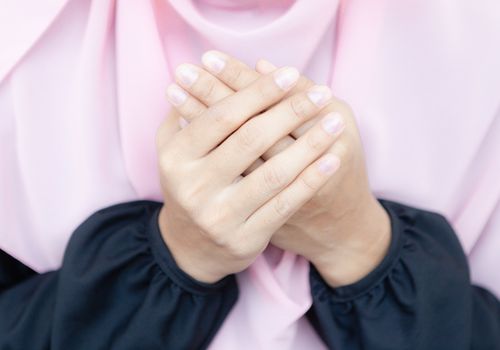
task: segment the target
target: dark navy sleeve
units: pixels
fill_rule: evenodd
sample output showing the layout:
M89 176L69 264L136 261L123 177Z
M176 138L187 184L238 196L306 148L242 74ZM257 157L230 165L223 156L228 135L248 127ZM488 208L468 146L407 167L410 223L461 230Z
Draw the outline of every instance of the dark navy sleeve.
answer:
M157 224L157 218L162 203L148 201L137 201L116 205L96 212L75 230L67 247L61 270L38 274L0 250L0 350L52 349L56 350L163 349L203 349L207 347L237 299L238 291L235 276L231 275L213 284L202 283L193 279L178 267L163 240Z
M337 350L356 350L361 349L382 350L443 350L448 349L459 350L500 349L500 303L492 294L482 288L471 285L466 257L452 228L443 216L386 200L379 200L391 217L392 237L388 253L379 266L366 277L353 284L332 289L323 279L315 267L311 264L310 279L313 304L307 316L328 347Z

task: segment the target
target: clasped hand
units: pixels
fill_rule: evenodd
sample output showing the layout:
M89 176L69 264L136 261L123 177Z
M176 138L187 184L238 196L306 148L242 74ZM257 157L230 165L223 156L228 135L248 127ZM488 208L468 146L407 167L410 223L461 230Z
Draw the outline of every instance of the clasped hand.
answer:
M158 131L157 143L161 181L165 203L159 215L159 224L164 239L180 268L197 280L209 283L216 282L225 276L245 269L270 243L303 256L313 263L330 285L337 286L352 283L364 277L383 259L390 241L390 222L387 214L369 190L362 148L352 111L347 104L333 97L329 87L316 85L292 67L277 68L267 61L259 61L256 71L224 53L212 51L202 56L203 67L183 63L176 71L176 83L169 87L167 95L174 108Z

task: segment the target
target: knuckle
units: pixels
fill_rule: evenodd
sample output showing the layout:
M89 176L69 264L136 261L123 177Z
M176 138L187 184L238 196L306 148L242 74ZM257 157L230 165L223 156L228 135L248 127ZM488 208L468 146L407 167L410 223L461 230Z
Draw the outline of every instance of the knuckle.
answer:
M243 77L243 70L244 68L239 65L235 64L229 64L226 68L224 73L225 77L225 81L231 86L240 86L242 82L241 81Z
M252 248L241 235L237 234L234 229L234 210L229 204L215 204L208 210L200 209L196 215L194 213L194 220L198 226L200 233L207 238L217 247L221 249L230 256L240 259L246 259L252 255Z
M273 208L276 214L280 217L285 218L289 217L292 213L292 207L290 202L284 195L280 195L275 198L273 205Z
M242 127L236 132L235 136L239 147L244 150L251 150L259 148L262 138L261 134L258 130L253 121L249 121Z
M232 128L234 121L230 116L231 114L227 107L223 106L216 105L211 107L210 107L207 112L209 117L212 119L214 123L224 130Z
M195 218L197 217L198 209L197 203L198 203L193 196L189 194L182 193L176 195L180 198L178 200L182 207L185 211L190 217Z
M276 84L271 84L265 79L260 79L255 86L254 90L257 97L259 101L263 101L263 102L272 100L278 96L283 93L274 85Z
M225 249L230 245L229 239L227 235L221 233L221 232L213 230L203 230L204 233L207 238L214 244L218 247Z
M310 112L310 103L305 97L301 96L295 96L289 100L291 110L293 115L297 118L301 120L307 118Z
M186 188L186 187L178 189L178 200L182 207L194 218L198 217L199 213L198 209L200 200L199 201L201 189L199 185L191 185Z
M316 192L318 189L318 176L317 176L311 172L306 172L299 178L300 184L310 192Z
M251 258L252 254L247 247L246 248L244 244L233 239L229 239L226 243L224 247L228 254L234 258L241 259L241 260Z
M212 213L214 228L219 230L223 227L227 226L229 222L233 221L234 213L233 209L230 206L226 205L218 205L216 210L215 213Z
M319 151L325 148L325 137L321 133L313 132L308 132L305 137L305 140L307 145L311 150L315 151Z
M230 206L218 204L211 206L210 210L206 210L201 217L201 222L204 228L208 232L222 232L223 228L228 226L234 216L233 210Z
M206 101L211 101L213 98L216 92L217 85L215 79L211 79L207 78L201 85L197 90L196 94L201 100Z
M263 181L265 185L268 190L273 191L278 190L284 187L287 183L287 177L286 173L282 167L275 165L271 165L263 168Z
M208 183L209 179L203 176L199 177L194 177L191 175L200 172L189 166L182 166L181 170L176 176L178 180L175 182L176 186L175 190L178 194L177 198L180 205L189 213L192 218L197 220L200 219L203 223L207 210L205 210L207 206L201 203L206 203Z
M246 245L234 235L229 233L224 227L223 223L212 220L208 223L201 229L205 236L216 246L223 249L227 254L233 257L241 259L248 257L251 253Z

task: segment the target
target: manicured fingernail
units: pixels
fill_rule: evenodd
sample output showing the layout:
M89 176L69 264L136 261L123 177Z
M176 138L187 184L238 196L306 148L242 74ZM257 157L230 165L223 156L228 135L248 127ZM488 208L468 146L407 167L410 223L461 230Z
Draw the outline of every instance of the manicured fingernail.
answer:
M174 106L178 106L184 103L188 97L186 92L178 86L174 84L170 85L167 89L167 96L169 100Z
M315 104L320 107L324 106L327 102L329 102L332 96L332 94L330 88L326 86L314 86L308 90L307 94L309 99Z
M337 112L333 112L328 114L322 119L322 126L325 131L333 135L338 133L343 130L344 126L344 123L341 115Z
M193 67L192 66L183 64L183 65L179 66L176 71L176 75L181 82L186 86L188 87L192 85L198 78L198 74L197 70Z
M274 79L277 85L283 90L289 90L298 80L300 76L300 74L297 69L289 67L286 67L279 70L275 73L274 74Z
M202 62L205 67L210 71L214 73L220 73L224 68L226 64L226 58L217 52L209 51L202 56Z
M338 168L340 164L340 161L338 157L332 154L327 154L319 161L318 166L319 170L323 173L329 175L333 174Z
M186 127L188 125L189 125L188 121L182 117L179 117L179 125L181 128L182 129Z

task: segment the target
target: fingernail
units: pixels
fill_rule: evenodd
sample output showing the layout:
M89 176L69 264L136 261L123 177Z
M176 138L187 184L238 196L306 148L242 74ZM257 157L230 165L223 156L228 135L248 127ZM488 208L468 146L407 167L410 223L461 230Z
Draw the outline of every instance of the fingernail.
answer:
M276 84L283 90L289 90L298 80L300 76L300 75L297 69L289 67L287 67L279 70L275 73L274 74L274 79Z
M188 125L189 125L188 121L182 117L179 117L179 125L181 128L182 129L186 127Z
M199 74L198 73L192 66L183 64L184 65L179 66L176 71L176 75L181 82L186 86L188 87L192 85L197 79Z
M178 86L174 84L175 85L170 85L167 90L167 96L169 100L174 106L178 106L182 104L186 101L187 97L187 95L185 91Z
M319 170L323 173L329 175L333 174L338 168L340 164L340 161L338 157L332 154L328 154L325 156L319 161L318 166Z
M332 94L330 88L326 86L312 86L307 93L309 99L315 104L320 107L324 106L327 102L329 102L332 96Z
M220 73L224 68L226 64L226 59L221 54L211 51L209 51L202 56L202 62L205 67L209 70L214 73Z
M322 119L322 126L324 130L328 133L333 135L339 133L344 127L344 123L341 115L337 112L333 112L328 114Z

